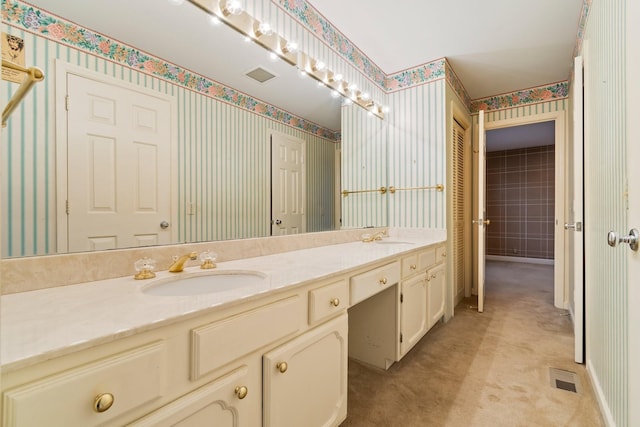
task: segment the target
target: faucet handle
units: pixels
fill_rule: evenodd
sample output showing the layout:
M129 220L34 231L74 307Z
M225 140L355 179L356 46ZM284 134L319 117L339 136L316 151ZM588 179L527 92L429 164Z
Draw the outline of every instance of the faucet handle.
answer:
M156 261L147 257L138 260L134 263L134 267L137 273L135 274L134 279L139 280L152 278L156 276L154 272L156 265Z
M217 255L215 252L211 251L205 251L200 254L201 267L200 265L201 270L202 269L211 269L216 267L216 265L214 261L217 259Z

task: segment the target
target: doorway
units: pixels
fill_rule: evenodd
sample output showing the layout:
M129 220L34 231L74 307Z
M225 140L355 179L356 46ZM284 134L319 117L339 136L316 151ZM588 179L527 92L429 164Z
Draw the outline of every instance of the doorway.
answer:
M306 233L306 181L305 142L301 139L273 131L271 135L271 236L280 235Z
M487 121L484 126L488 134L494 130L504 130L508 132L509 127L516 131L519 126L534 125L552 127L551 132L553 136L554 148L552 156L555 167L553 171L553 196L545 200L545 204L552 205L550 214L552 218L549 230L545 230L545 235L552 236L552 247L547 250L545 241L545 251L553 254L554 274L554 305L559 308L567 309L568 303L564 281L564 231L562 227L564 223L564 186L565 178L563 173L565 141L565 111L557 111L526 117L520 117ZM498 216L498 225L493 228L503 227L506 231L507 224L504 219ZM531 246L540 249L542 244L541 239L536 239L535 244ZM474 258L474 276L476 276L479 260ZM492 222L488 229L494 226L496 220L489 215L486 216ZM518 258L522 258L522 248L518 245L517 252ZM478 125L475 129L474 141L478 142ZM477 235L474 241L474 253L477 253ZM536 256L525 257L532 259L538 258L541 252L537 250ZM542 204L538 203L534 210L539 212ZM513 193L522 191L519 182L517 190L512 190ZM544 191L540 188L532 189L532 193ZM476 185L474 199L478 197L478 189ZM473 294L478 293L474 285ZM540 215L536 215L539 223L540 223ZM487 172L484 178L495 178L489 177ZM514 249L507 245L505 249ZM495 241L491 243L499 243Z

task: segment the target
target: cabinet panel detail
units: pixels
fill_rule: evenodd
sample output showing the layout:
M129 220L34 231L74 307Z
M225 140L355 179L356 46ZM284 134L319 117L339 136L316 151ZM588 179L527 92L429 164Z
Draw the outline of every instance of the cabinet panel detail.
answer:
M401 331L403 339L400 345L400 352L402 356L408 352L426 333L428 329L427 298L427 283L425 274L424 273L414 278L403 282L401 286L403 298L401 306Z
M279 339L295 333L301 329L304 315L303 301L296 295L271 304L207 325L192 330L192 359L191 380L197 380L206 374Z
M346 314L321 325L264 355L263 360L264 414L263 423L264 427L337 426L345 419L347 408L347 367L348 347L347 343L348 323Z
M128 412L163 396L165 389L165 342L159 341L146 346L68 371L64 373L11 390L4 393L4 414L3 425L7 427L22 427L37 426L58 427L81 426L86 427L102 425ZM102 407L103 413L94 409L98 396L111 394L113 398L113 403Z
M208 425L214 426L245 427L250 427L256 423L251 420L252 407L260 408L261 399L260 378L256 372L258 382L251 380L249 366L243 365L232 372L212 382L161 408L147 416L131 424L130 427L198 427Z

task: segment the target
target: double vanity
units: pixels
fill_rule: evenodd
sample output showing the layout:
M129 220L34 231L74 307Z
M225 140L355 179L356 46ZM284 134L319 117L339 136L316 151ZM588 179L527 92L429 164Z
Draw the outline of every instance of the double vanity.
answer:
M353 241L221 262L212 270L201 270L195 261L179 273L156 272L156 278L137 280L130 276L4 295L1 309L2 425L6 427L55 426L302 426L337 426L347 415L347 357L384 369L400 359L445 315L448 287L446 279L444 231L408 231L369 242Z

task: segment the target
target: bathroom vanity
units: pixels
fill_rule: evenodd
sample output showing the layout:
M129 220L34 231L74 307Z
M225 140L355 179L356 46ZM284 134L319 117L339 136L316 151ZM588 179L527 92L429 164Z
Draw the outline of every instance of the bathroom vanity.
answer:
M445 313L447 286L445 274L445 247L443 239L420 236L366 243L358 241L219 263L218 268L206 271L192 265L176 275L160 271L154 279L134 281L133 276L2 296L2 425L6 427L53 426L266 426L339 426L347 414L347 357L384 369L402 358ZM182 276L254 274L261 279L206 293L171 288L172 296L154 294L153 288Z

